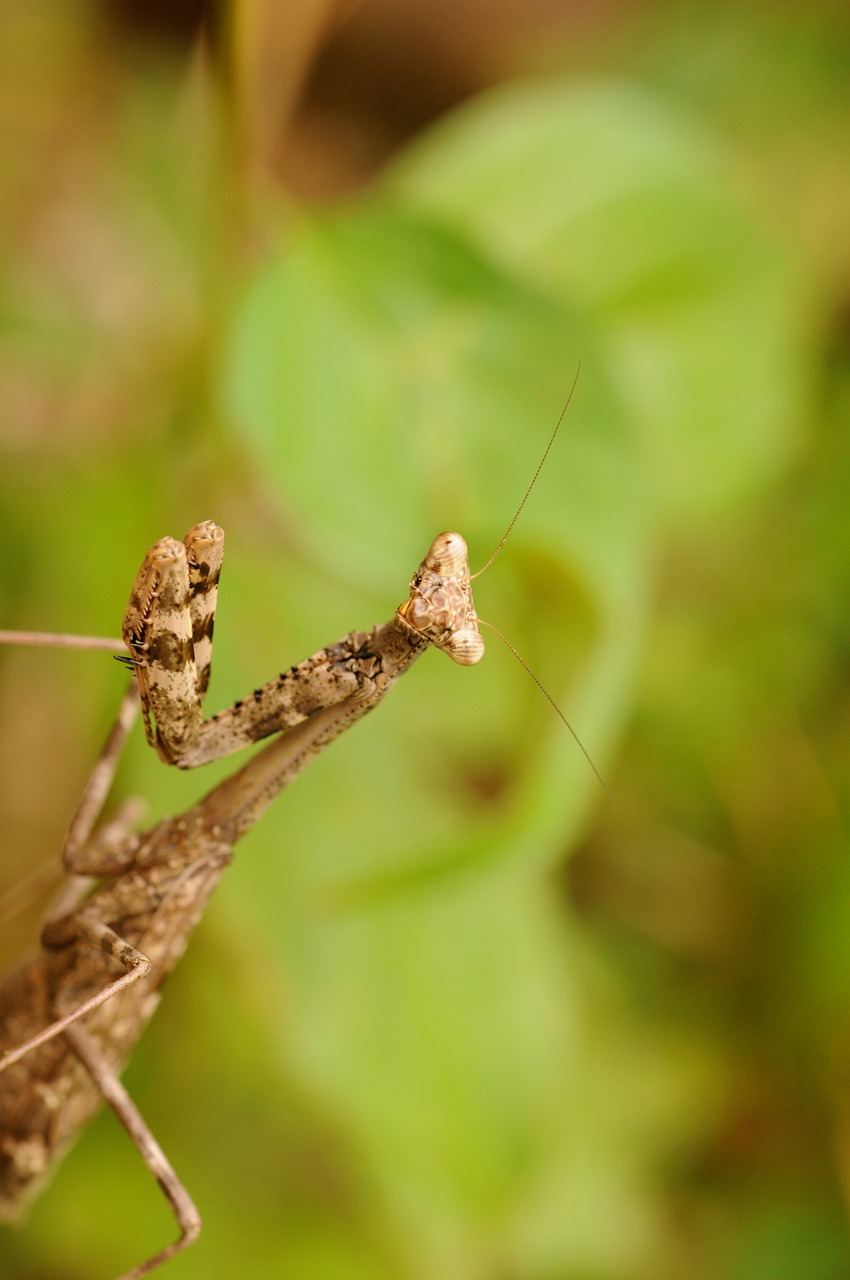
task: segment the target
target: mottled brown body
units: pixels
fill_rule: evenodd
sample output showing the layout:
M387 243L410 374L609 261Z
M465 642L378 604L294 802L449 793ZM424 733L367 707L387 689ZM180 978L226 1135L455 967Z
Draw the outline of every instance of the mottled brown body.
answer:
M230 855L230 849L186 819L171 819L134 842L134 868L104 882L85 903L87 908L148 957L151 973L87 1015L84 1026L109 1065L120 1070L158 1003L160 983L178 960ZM102 1094L62 1034L34 1049L0 1076L0 1213L11 1218L37 1194L57 1159L102 1103ZM0 1024L3 1050L22 1043L102 990L121 970L117 960L72 938L63 947L45 951L31 963L18 969L0 988Z
M478 661L484 651L471 596L465 542L456 534L440 534L410 584L410 595L391 620L368 633L354 632L284 673L226 711L205 721L200 707L209 679L214 599L223 550L223 533L210 521L191 530L182 544L165 538L152 547L138 575L123 624L149 738L163 758L184 767L200 764L279 731L280 736L184 815L164 821L143 834L91 833L93 797L84 795L64 853L73 899L44 926L42 953L0 984L0 1217L13 1218L38 1191L60 1157L105 1097L116 1111L160 1183L181 1226L181 1237L122 1279L137 1280L194 1239L201 1224L193 1205L116 1078L157 1004L161 982L177 962L239 838L255 823L268 804L326 745L375 706L422 652L433 643L465 666ZM98 795L104 794L130 720L124 715L125 729L112 738L93 774ZM93 890L81 876L101 879Z

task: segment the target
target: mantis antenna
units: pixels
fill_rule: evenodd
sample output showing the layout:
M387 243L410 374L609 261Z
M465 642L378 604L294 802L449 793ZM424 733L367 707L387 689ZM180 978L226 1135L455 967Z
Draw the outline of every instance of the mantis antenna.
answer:
M499 629L485 619L479 617L478 622L488 628L504 643L537 686L571 734L605 793L616 810L617 806L611 791L577 733L554 699L516 648ZM470 581L482 575L492 564L502 549L513 529L537 481L557 436L574 394L582 365L579 359L571 389L538 465L517 509L495 549L481 569L470 576Z
M538 465L521 501L504 533L495 549L481 569L470 576L470 581L482 575L490 566L499 554L512 531L535 485L555 441L574 394L581 369L581 363L579 359L571 389Z

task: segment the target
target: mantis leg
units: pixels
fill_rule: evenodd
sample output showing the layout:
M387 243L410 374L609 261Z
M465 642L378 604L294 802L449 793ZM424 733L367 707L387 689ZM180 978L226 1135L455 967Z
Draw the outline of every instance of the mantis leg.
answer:
M78 939L100 948L122 965L124 972L90 998L77 1005L69 1012L59 1017L32 1037L0 1056L0 1072L24 1058L35 1049L63 1033L67 1033L83 1017L150 972L151 965L146 956L128 943L106 924L83 910L63 919L49 920L42 933L42 943L47 948L58 948Z
M148 552L137 576L124 619L123 632L137 680L148 739L165 761L187 769L217 759L279 731L294 727L320 710L339 704L369 685L369 675L351 662L365 636L355 632L279 675L231 707L205 720L201 706L208 682L217 584L223 552L223 532L210 521L190 529L182 544L171 538L160 539Z
M210 520L192 527L181 544L172 538L162 538L148 552L136 578L121 628L137 677L147 738L168 763L179 761L184 751L195 741L203 721L202 702L209 682L217 589L224 548L224 532Z
M172 1210L180 1231L178 1239L129 1272L125 1273L119 1280L139 1280L194 1242L200 1233L201 1221L197 1208L112 1067L104 1058L87 1032L79 1025L66 1028L65 1034L106 1101L125 1128L148 1168L156 1179Z

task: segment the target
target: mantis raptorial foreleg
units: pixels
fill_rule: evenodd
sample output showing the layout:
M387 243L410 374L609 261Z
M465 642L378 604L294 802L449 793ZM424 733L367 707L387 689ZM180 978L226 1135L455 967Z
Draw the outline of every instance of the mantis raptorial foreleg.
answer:
M191 529L182 543L168 537L153 545L140 568L124 619L122 632L136 670L148 740L165 760L185 769L207 763L277 732L291 728L323 709L337 706L352 698L370 705L377 690L401 674L400 661L407 665L406 645L397 645L397 631L436 644L465 666L480 660L484 647L472 601L466 543L457 533L440 534L411 583L411 598L398 610L372 666L356 656L355 634L294 666L224 711L204 721L201 704L208 683L218 579L223 553L223 532L210 520Z

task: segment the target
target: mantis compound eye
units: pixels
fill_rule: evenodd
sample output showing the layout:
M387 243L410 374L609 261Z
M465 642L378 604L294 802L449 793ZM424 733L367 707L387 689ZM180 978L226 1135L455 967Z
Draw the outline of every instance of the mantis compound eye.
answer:
M478 631L470 629L453 632L447 642L440 646L458 665L469 666L477 664L484 655L485 645L484 639Z
M433 541L423 564L428 569L441 577L452 578L462 575L468 578L469 572L467 543L459 533L447 531L438 535Z

